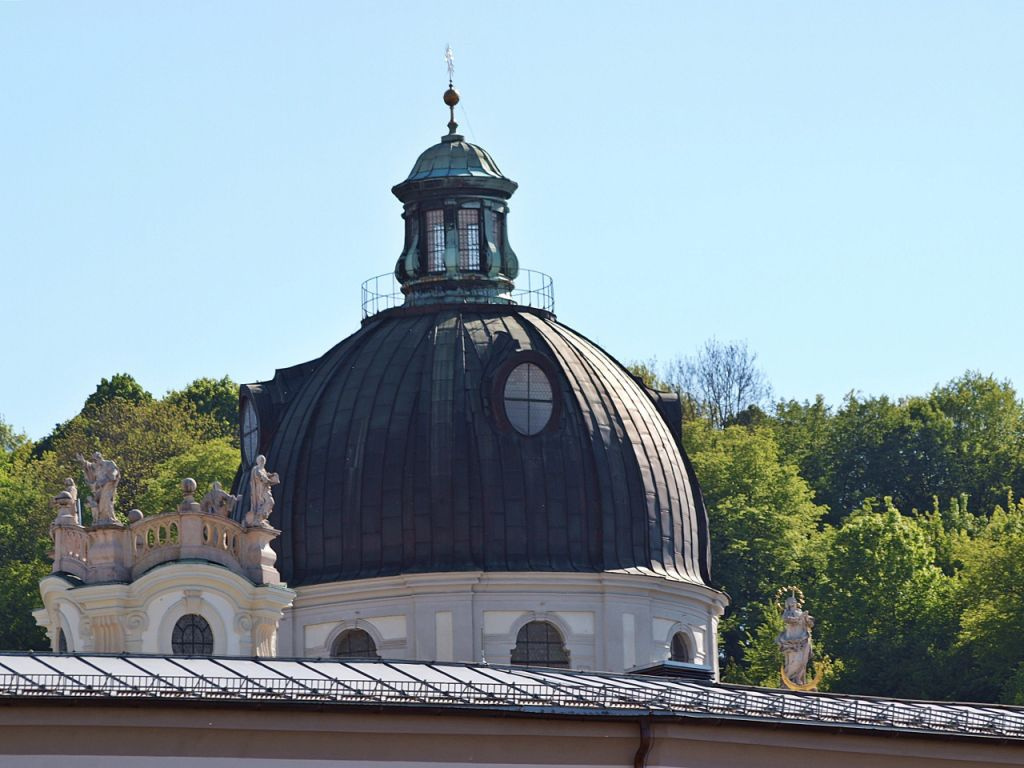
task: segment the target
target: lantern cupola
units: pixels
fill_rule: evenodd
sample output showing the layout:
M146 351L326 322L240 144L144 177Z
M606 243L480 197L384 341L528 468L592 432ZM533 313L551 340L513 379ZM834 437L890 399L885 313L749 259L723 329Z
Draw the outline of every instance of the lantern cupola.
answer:
M504 176L487 150L468 142L458 131L453 111L460 97L450 82L443 98L450 111L449 133L420 155L408 177L391 190L404 205L405 235L403 251L396 264L395 277L401 285L407 306L452 303L510 304L514 280L518 273L518 260L508 241L506 222L509 199L519 185Z

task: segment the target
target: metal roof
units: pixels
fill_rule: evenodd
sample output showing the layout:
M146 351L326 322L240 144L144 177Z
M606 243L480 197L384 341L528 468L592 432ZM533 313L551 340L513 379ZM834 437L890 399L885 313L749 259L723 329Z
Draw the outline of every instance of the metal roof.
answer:
M501 179L506 179L488 152L479 146L463 141L461 135L446 136L441 142L428 148L418 158L406 181L452 177L479 176Z
M617 674L451 663L400 661L346 661L330 659L259 659L241 658L35 654L0 654L0 702L34 700L132 702L152 701L300 705L504 712L574 716L657 716L874 730L913 734L979 737L1024 740L1024 708L976 704L927 702L807 693L696 683L677 679Z
M664 417L655 401L622 366L590 340L539 312L524 307L478 306L398 309L372 317L356 332L305 369L305 380L293 381L278 403L257 402L261 426L260 451L280 478L272 523L284 533L274 544L280 576L291 586L419 572L477 571L601 572L638 570L676 581L710 585L709 523L697 480L669 425L679 417ZM554 410L549 427L528 438L505 424L501 388L511 366L527 361L543 367L553 389ZM248 483L240 483L238 511L247 508ZM274 380L263 389L285 392Z

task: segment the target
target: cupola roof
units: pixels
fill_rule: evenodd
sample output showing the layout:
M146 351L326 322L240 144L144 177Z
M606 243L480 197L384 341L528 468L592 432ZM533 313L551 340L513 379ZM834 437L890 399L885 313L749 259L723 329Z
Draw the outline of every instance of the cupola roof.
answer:
M485 177L506 179L488 152L479 146L466 142L463 136L458 134L450 134L443 137L441 142L425 150L418 158L406 181L415 181L425 179L453 177Z

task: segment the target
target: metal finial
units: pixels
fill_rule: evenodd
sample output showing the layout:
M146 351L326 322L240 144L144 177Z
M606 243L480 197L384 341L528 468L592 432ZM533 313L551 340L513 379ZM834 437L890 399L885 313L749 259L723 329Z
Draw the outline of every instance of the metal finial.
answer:
M449 79L449 88L452 87L454 71L454 53L449 43L446 47L445 56Z
M459 93L455 90L453 85L454 67L454 54L450 45L447 45L445 53L445 59L448 71L449 79L449 86L443 97L444 103L450 107L449 135L455 135L458 125L454 117L454 106L459 103Z

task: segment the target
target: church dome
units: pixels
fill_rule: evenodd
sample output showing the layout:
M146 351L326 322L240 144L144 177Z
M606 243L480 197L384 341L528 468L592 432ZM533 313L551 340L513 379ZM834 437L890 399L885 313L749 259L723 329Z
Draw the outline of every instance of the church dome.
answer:
M280 474L274 523L284 532L277 543L281 575L291 586L408 573L463 571L625 571L708 585L708 522L696 479L659 407L657 394L645 389L604 351L545 312L525 307L481 304L477 306L393 309L369 318L359 330L316 361L284 372L245 395L262 400L260 417L271 433L260 440L269 467ZM661 410L672 413L670 397Z
M550 309L524 306L515 287L519 263L508 239L508 200L518 185L503 175L489 154L459 136L453 114L458 95L450 88L444 102L453 110L448 135L421 154L408 178L392 189L404 206L405 241L393 274L405 303L365 318L361 329L316 360L278 372L272 381L242 386L243 471L261 454L280 477L272 523L283 531L274 544L282 577L293 586L406 574L462 571L636 573L699 586L710 585L707 516L695 475L679 445L680 409L676 396L648 390L596 344L556 320ZM249 507L245 482L238 510Z

